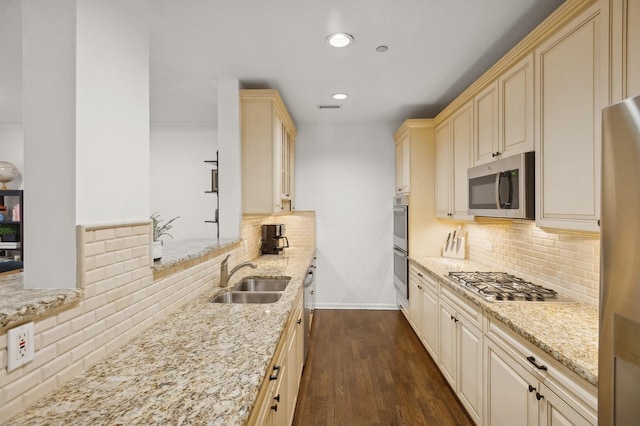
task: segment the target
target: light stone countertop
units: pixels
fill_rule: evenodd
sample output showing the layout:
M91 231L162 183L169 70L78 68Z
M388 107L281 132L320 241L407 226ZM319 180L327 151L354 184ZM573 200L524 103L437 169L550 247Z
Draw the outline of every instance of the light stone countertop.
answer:
M246 276L288 276L292 278L281 299L273 304L220 304L208 303L212 296L227 290L217 288L200 296L180 309L163 322L153 326L121 349L87 370L6 423L10 425L69 424L80 425L107 424L181 424L240 425L247 421L294 302L315 253L314 249L288 249L284 255L262 256L255 260L259 268L242 268L231 278L230 287Z
M154 262L152 267L154 271L162 271L177 265L206 255L214 251L220 250L232 245L240 241L239 239L223 239L195 239L163 240L163 254L162 258Z
M411 261L421 265L431 276L483 310L486 314L498 320L564 365L588 382L597 387L598 381L598 347L599 313L597 307L578 302L562 303L518 302L488 302L444 276L450 271L489 271L493 269L478 263L465 260L448 259L437 257L410 257Z

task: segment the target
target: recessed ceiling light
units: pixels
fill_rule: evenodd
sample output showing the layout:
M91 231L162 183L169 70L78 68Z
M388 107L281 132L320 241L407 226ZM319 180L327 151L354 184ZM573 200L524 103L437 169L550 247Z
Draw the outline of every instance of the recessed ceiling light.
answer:
M343 100L347 98L348 96L347 94L343 93L336 93L332 95L332 98L336 100Z
M345 47L351 44L354 40L353 36L349 34L345 33L336 33L328 36L327 41L331 46L336 47Z
M380 53L386 52L388 50L388 46L383 45L379 45L381 46L376 47L376 51Z

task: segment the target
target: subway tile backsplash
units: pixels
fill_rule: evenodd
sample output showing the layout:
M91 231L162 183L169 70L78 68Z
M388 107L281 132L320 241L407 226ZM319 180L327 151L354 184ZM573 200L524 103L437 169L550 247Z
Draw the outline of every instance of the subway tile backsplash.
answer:
M599 300L600 244L599 234L577 234L546 230L536 227L533 221L514 221L488 224L467 224L462 231L467 233L468 251L468 258L510 273L544 286L552 288L573 299L593 305L597 305Z

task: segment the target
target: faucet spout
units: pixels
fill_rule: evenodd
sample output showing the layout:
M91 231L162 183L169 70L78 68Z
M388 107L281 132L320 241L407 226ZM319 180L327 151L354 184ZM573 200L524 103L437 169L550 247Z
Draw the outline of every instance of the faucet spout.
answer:
M221 262L219 287L227 287L229 280L233 274L243 267L248 266L252 268L256 268L257 267L256 263L252 262L244 262L236 266L229 272L228 267L228 260L231 255L227 255L227 257Z

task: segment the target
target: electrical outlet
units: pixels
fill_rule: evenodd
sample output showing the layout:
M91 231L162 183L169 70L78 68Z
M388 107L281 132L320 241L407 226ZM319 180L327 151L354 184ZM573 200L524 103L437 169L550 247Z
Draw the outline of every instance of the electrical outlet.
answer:
M8 362L7 371L11 371L33 360L34 358L34 322L30 322L11 329L7 331L7 344Z

